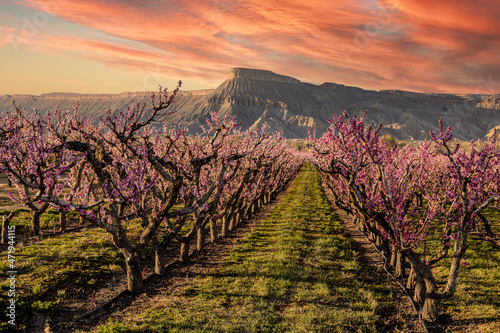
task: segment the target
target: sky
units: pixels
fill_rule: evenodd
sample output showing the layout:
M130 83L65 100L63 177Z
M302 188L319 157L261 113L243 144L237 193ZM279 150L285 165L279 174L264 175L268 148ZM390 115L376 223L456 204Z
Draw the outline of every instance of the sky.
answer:
M182 90L214 88L220 84L231 67L264 69L316 84L331 82L375 90L390 89L437 93L471 93L492 94L500 91L500 0L306 0L191 0L187 1L137 0L0 0L0 94L40 94L54 92L99 93L114 93L157 90L160 85L174 90L178 79L183 81Z

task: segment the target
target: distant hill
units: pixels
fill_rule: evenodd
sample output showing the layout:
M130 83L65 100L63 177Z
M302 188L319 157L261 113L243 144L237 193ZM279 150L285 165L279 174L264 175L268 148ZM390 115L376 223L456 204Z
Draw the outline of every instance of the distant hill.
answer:
M288 139L307 137L307 130L316 126L319 135L328 128L328 119L346 110L350 115L361 114L367 109L367 121L384 124L383 134L389 134L400 140L424 140L431 129L436 131L439 119L443 117L446 125L454 128L454 137L461 140L484 138L490 134L495 127L500 128L500 95L472 95L426 94L395 90L373 91L332 83L317 85L302 82L294 78L273 73L269 71L240 68L232 68L221 85L214 90L182 91L177 100L171 107L177 112L170 119L177 123L182 117L184 125L194 132L198 132L211 111L215 111L222 115L235 115L238 121L242 122L243 129L268 123L273 131L282 131ZM0 95L0 114L13 109L12 101L28 110L36 109L43 114L58 107L62 109L71 108L79 102L79 110L97 121L110 109L122 110L136 103L149 105L151 92L136 92L111 95L55 93L39 95Z

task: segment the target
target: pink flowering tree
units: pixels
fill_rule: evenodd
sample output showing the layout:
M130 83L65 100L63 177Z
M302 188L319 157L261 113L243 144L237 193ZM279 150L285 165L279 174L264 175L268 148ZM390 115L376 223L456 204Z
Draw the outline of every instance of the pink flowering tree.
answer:
M124 256L127 273L127 286L130 291L140 291L143 287L143 278L144 260L147 250L154 238L160 222L147 217L151 211L151 192L155 187L160 177L149 161L148 140L154 140L152 122L163 120L169 115L167 109L173 102L179 87L169 96L166 90L152 96L152 110L146 110L145 106L137 105L123 112L110 112L97 128L87 119L75 116L70 123L71 134L67 135L60 129L53 127L53 131L66 141L64 146L67 150L85 153L85 161L80 168L75 168L70 178L72 191L71 195L63 199L72 199L73 203L53 197L50 201L66 209L77 210L81 216L110 233L112 241ZM123 223L139 216L143 229L138 241L132 242L131 235ZM168 210L175 202L175 188L169 187L174 192L169 194L163 209Z
M495 181L496 174L489 171L498 161L498 153L495 149L495 140L481 147L473 144L469 152L457 147L452 150L447 145L451 138L450 130L444 131L441 124L439 136L432 134L433 142L425 142L413 147L400 148L387 145L379 136L379 128L365 127L364 117L348 117L346 113L331 120L332 127L319 139L311 138L314 145L311 160L320 171L323 180L331 190L337 205L352 215L362 230L367 231L382 251L391 256L391 262L395 267L397 275L404 278L404 262L408 260L413 270L407 285L414 289L415 299L421 303L423 319L435 322L437 312L436 305L440 299L450 297L454 294L461 260L467 247L467 234L475 226L479 212L498 198L497 194L489 184ZM428 236L431 230L443 230L443 239L454 241L454 252L447 286L440 292L432 273L432 265L446 256L450 241L443 242L443 250L430 260L415 251ZM436 155L436 144L441 152Z
M134 292L143 290L144 259L152 248L155 255L155 272L163 275L165 263L164 254L170 242L175 239L181 243L181 259L186 260L191 241L198 237L198 248L202 249L205 228L210 224L211 238L215 240L217 223L223 215L230 200L240 203L237 214L244 214L251 205L255 206L269 191L274 192L284 185L298 168L298 163L290 163L294 155L284 152L287 148L281 135L269 135L266 130L238 131L234 118L228 117L221 119L214 112L203 134L192 136L180 125L167 124L170 113L167 108L174 102L179 86L170 96L165 90L151 97L152 108L136 105L122 112L109 112L97 126L77 110L52 113L43 118L35 114L33 118L13 116L2 120L3 127L0 133L1 172L9 174L11 180L20 190L19 195L11 198L32 205L37 204L47 207L51 205L62 212L74 211L94 225L106 231L110 239L124 257L127 274L127 288ZM139 223L142 228L139 235L128 227L129 223ZM235 182L241 184L241 190L236 197L232 197ZM36 195L27 199L21 189L27 188ZM187 233L180 233L189 219L192 223ZM245 176L250 168L252 177ZM245 199L239 201L239 194Z
M33 233L36 237L40 235L40 217L51 205L44 198L60 196L67 182L63 176L69 172L85 154L60 149L61 143L43 124L52 117L59 119L59 121L64 122L59 111L55 111L54 115L48 114L43 118L36 112L29 115L16 106L14 113L8 113L0 119L0 172L6 174L16 191L7 191L10 199L29 208L31 213Z

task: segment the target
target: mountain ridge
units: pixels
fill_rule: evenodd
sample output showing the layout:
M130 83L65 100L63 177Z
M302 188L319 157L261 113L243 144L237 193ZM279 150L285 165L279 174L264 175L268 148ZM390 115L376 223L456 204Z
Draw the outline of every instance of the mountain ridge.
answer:
M193 132L199 132L209 114L214 111L222 115L234 115L244 129L259 126L265 122L269 123L271 131L282 131L287 138L305 138L308 134L308 129L316 127L318 136L328 128L328 119L345 111L351 115L361 115L366 111L367 123L383 123L382 133L391 135L400 140L422 140L426 138L430 130L436 131L439 119L443 117L446 126L454 126L454 136L461 140L483 139L491 134L492 130L500 125L500 94L485 95L418 93L409 91L393 90L375 91L329 82L318 85L307 83L291 77L274 73L270 71L244 68L231 68L222 83L214 89L181 91L171 109L174 113L170 120L174 122L182 121ZM71 108L79 101L79 109L97 122L109 109L123 110L135 104L143 104L150 105L150 92L125 92L120 94L97 94L51 93L39 95L0 95L0 115L13 109L13 102L27 110L37 109L42 114L58 107L62 109Z

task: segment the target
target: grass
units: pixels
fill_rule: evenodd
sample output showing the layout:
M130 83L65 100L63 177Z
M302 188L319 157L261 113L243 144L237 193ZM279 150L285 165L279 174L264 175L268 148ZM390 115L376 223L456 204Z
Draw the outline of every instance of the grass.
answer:
M458 284L456 294L451 299L447 300L443 303L447 313L460 321L477 324L479 331L485 332L489 330L496 332L500 332L500 286L498 282L500 279L500 253L499 249L490 243L474 236L470 236L469 241L469 247L466 253L468 257L466 266L461 266L458 279ZM451 259L446 257L436 268L437 280L445 284Z
M461 265L458 278L457 289L455 295L442 303L442 308L446 315L451 317L465 325L471 324L480 332L500 332L500 283L500 251L495 245L476 236L469 236L468 247L466 254L467 259L462 261L467 265ZM432 267L439 286L444 287L447 281L453 249L447 257ZM492 229L496 235L500 235L500 212L494 208L488 208L483 213L492 224ZM426 242L427 253L437 253L441 247L439 240L431 235ZM463 326L454 331L452 327L446 332L462 332Z
M310 166L306 166L295 182L293 187L283 202L274 209L256 230L247 236L246 242L233 250L221 266L205 275L196 277L189 286L174 294L165 296L162 302L156 302L127 322L112 322L98 328L97 332L154 332L158 331L179 332L370 332L384 330L384 320L379 312L391 306L391 294L385 285L381 285L373 271L362 268L349 240L343 236L339 220L330 213L329 205L320 190L318 175Z
M109 280L117 270L121 270L124 264L122 255L110 241L103 238L105 232L98 230L85 230L79 233L68 235L63 235L41 241L26 247L16 248L16 287L18 314L26 313L32 310L45 312L50 310L65 298L79 298L89 296L80 294L88 285ZM0 279L0 293L6 296L9 288L9 283L3 275ZM0 271L9 271L7 260L1 260L0 265ZM0 313L1 321L6 323L5 313ZM23 329L22 320L18 320L18 329ZM0 327L0 331L6 327ZM6 309L2 305L2 310Z

